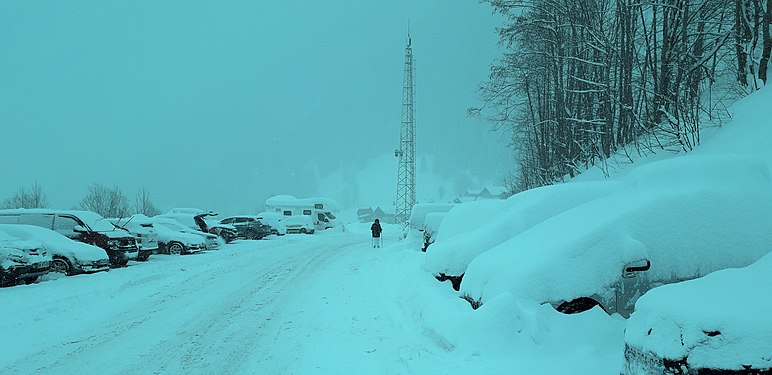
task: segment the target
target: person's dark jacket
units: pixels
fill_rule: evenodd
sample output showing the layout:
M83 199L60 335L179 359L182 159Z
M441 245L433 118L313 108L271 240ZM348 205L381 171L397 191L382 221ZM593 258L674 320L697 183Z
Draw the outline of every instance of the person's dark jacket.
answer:
M380 237L382 230L382 228L378 222L376 222L372 224L371 229L372 233L372 237L376 238Z

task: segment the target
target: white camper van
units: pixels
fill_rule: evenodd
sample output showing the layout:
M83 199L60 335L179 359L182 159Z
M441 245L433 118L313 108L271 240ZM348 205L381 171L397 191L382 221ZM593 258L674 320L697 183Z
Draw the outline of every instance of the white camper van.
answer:
M339 224L335 214L339 211L339 205L336 201L325 198L306 198L300 199L293 196L285 195L277 195L266 200L266 211L279 213L284 216L305 215L312 218L316 230L322 230L337 227Z

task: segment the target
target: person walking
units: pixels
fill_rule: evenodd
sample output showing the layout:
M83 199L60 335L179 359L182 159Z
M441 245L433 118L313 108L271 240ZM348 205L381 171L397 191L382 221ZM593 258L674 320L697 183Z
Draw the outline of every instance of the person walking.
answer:
M375 219L374 223L371 226L373 244L373 248L377 248L376 247L380 248L382 244L381 239L382 228L379 222L379 219Z

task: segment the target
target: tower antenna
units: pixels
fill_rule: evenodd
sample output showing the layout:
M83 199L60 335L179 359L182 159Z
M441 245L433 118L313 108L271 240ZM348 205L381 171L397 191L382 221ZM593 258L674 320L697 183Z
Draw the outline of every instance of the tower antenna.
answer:
M411 211L416 201L415 160L415 109L414 96L415 92L414 81L414 65L412 47L412 40L410 34L410 25L408 21L408 38L405 53L405 60L403 82L403 91L401 125L400 141L399 148L395 150L395 156L399 158L397 182L396 221L406 227L408 224Z

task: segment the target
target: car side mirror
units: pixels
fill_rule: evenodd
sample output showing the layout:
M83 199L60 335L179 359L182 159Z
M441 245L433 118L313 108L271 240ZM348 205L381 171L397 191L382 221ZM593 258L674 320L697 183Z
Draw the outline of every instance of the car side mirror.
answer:
M645 259L646 260L642 260L629 263L625 266L623 276L626 278L632 278L636 277L636 272L643 272L647 271L651 268L651 264L649 260Z
M80 225L77 225L73 227L73 231L77 233L83 233L87 232L86 228Z

